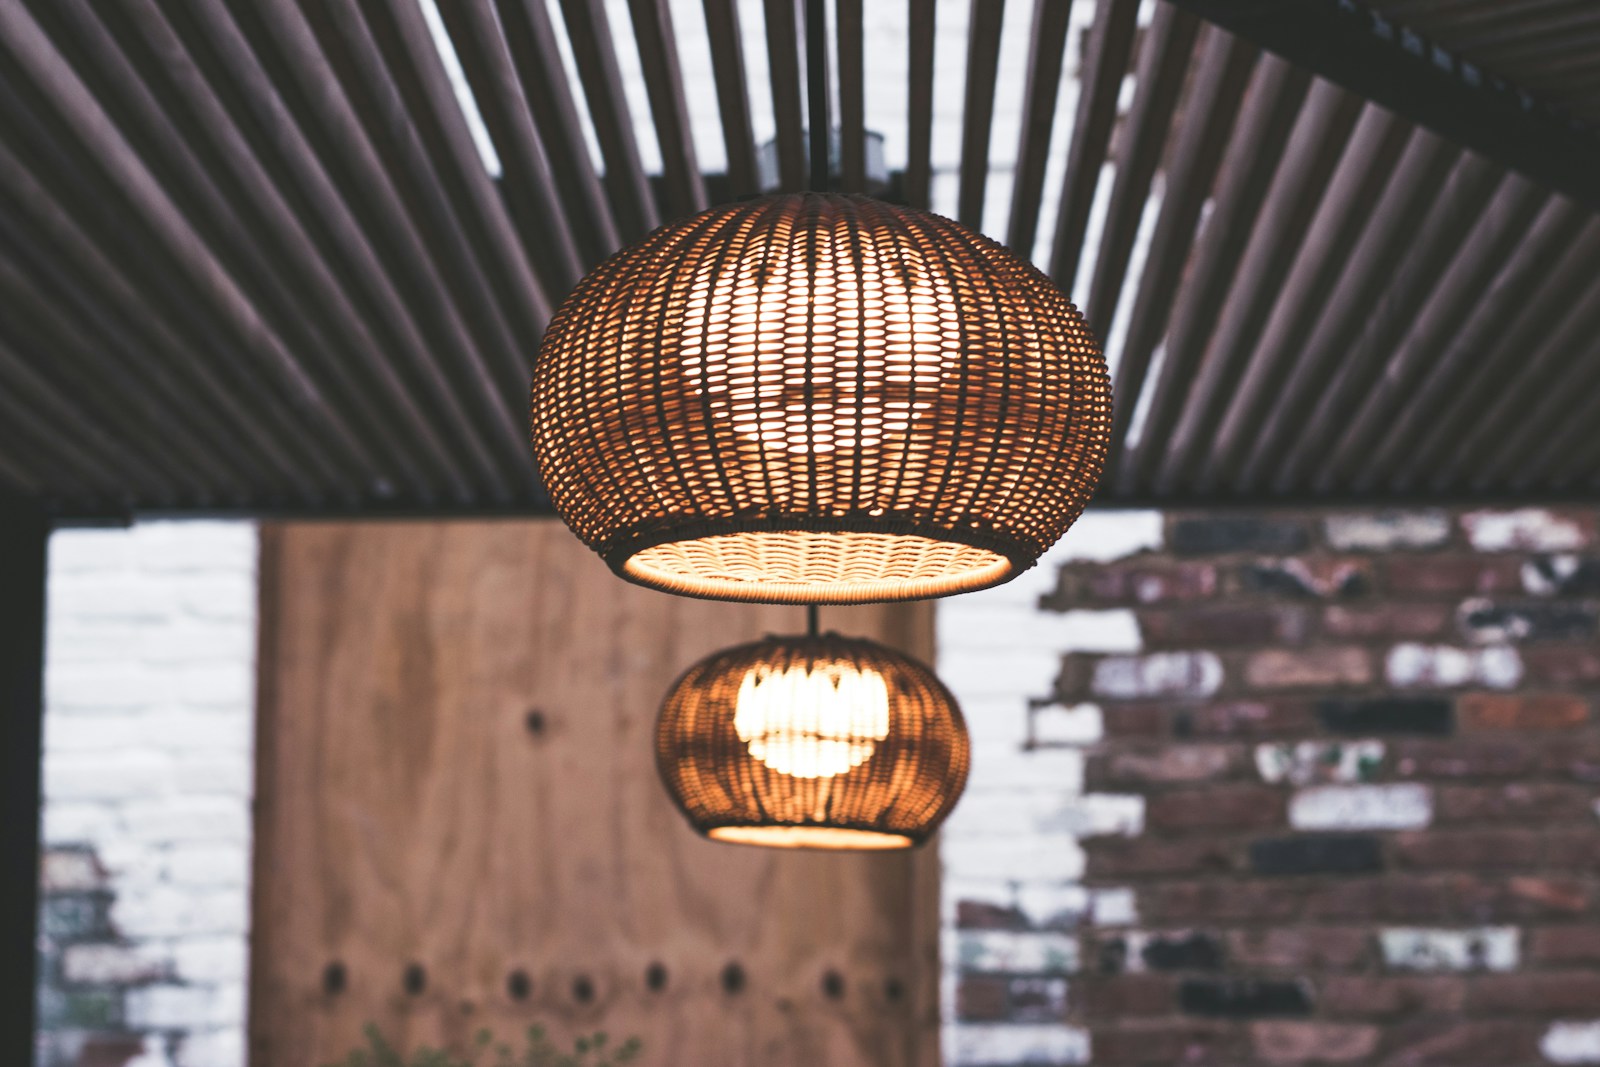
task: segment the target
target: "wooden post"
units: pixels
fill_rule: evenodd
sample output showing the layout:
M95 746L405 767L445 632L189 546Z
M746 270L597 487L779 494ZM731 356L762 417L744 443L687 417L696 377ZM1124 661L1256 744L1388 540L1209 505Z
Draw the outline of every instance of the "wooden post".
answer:
M8 979L0 982L0 1062L23 1065L34 1062L39 868L45 596L47 547L51 523L33 501L0 499L0 759L4 765L0 770L0 956Z

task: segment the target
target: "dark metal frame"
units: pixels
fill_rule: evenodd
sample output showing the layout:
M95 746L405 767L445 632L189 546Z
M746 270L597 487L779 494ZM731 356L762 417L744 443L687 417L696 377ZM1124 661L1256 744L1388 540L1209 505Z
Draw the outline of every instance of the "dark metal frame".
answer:
M0 777L0 959L5 961L6 981L0 983L0 1062L23 1065L34 1062L38 936L44 633L47 544L51 525L45 513L33 502L0 497L0 754L6 762Z

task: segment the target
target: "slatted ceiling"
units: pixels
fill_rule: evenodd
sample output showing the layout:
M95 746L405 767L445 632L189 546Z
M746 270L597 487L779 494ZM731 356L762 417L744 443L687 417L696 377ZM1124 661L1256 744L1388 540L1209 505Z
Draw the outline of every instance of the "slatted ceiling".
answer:
M1211 212L1204 222L1186 269L1187 281L1168 296L1172 306L1165 326L1147 320L1161 315L1161 306L1136 305L1121 362L1130 364L1128 382L1119 395L1151 395L1137 443L1131 443L1107 476L1120 494L1129 494L1135 487L1148 485L1167 444L1171 441L1182 400L1194 386L1197 371L1254 228L1256 220L1310 86L1310 76L1282 60L1266 55L1257 65L1217 179ZM1152 383L1135 373L1134 365L1150 361L1149 350L1163 334L1161 366ZM1159 265L1152 267L1152 304L1162 296L1155 283L1164 281ZM1128 429L1119 438L1130 441Z
M1066 50L1072 5L1051 0L1034 0L1027 69L1006 244L1021 256L1032 256L1039 226L1041 204Z
M1372 444L1392 429L1397 441L1434 415L1432 408L1409 404L1424 368L1450 362L1454 353L1481 350L1514 319L1518 308L1497 302L1489 285L1514 275L1519 268L1510 261L1524 243L1539 208L1549 199L1548 193L1515 176L1495 175L1491 166L1488 174L1472 174L1473 179L1499 178L1492 201L1474 208L1488 223L1475 229L1464 243L1440 249L1418 268L1432 271L1433 288L1426 301L1405 310L1410 329L1370 349L1357 345L1347 367L1366 369L1366 387L1349 395L1342 412L1326 411L1310 429L1341 428L1340 436L1328 444L1317 479L1332 484L1351 464L1352 455L1372 452ZM1398 482L1403 453L1390 457L1393 480ZM1448 191L1435 206L1435 214L1446 205L1457 207ZM1479 202L1479 190L1468 187L1457 196ZM1415 242L1412 249L1428 247L1426 230ZM1380 363L1373 351L1390 352Z
M1430 367L1409 403L1433 414L1415 432L1416 442L1400 455L1394 481L1401 486L1415 485L1424 470L1446 485L1460 471L1479 472L1500 453L1502 442L1539 399L1530 385L1560 374L1559 362L1574 349L1573 338L1582 346L1600 327L1600 220L1584 219L1569 247L1546 267L1553 282L1517 310L1512 323L1491 349L1475 342L1456 345L1449 358ZM1554 456L1535 456L1542 470L1554 470L1561 458L1574 455L1573 442L1562 442ZM1544 423L1543 440L1554 445L1561 436ZM1355 472L1354 455L1341 461L1347 477ZM1384 459L1392 452L1383 441L1377 454ZM1526 373L1518 378L1517 365L1526 364Z
M1371 0L1370 6L1440 46L1568 110L1573 116L1590 122L1600 120L1600 7L1587 0L1530 0L1465 7L1442 0Z
M604 0L561 0L561 9L576 68L605 165L606 182L623 242L635 240L660 224L661 218L642 164L622 80Z
M181 6L26 0L0 7L0 302L0 484L65 500L72 510L491 511L541 507L526 438L525 389L538 338L553 306L585 267L662 219L717 196L755 192L757 132L775 131L783 181L805 183L802 36L790 0L454 0L439 11L472 98L461 103L416 0ZM861 0L837 0L829 48L838 66L843 187L864 181L866 131L881 126L906 200L925 202L935 176L965 219L1001 219L1013 245L1036 248L1041 219L1055 219L1050 265L1114 342L1119 404L1104 499L1150 502L1581 493L1598 489L1600 216L1530 179L1424 131L1162 1L947 3L972 19L951 70L934 70L936 0L906 0L908 76L868 61L886 31ZM1378 5L1435 41L1492 41L1507 62L1584 56L1585 9L1545 0L1395 0ZM672 20L706 22L715 92L687 89ZM934 86L964 101L956 169L933 169ZM760 19L772 102L754 99L740 20ZM1009 203L995 158L993 123L1022 108ZM717 136L717 121L731 173L702 176L693 136ZM486 171L462 107L480 113L502 173ZM658 191L640 163L640 138L662 146ZM1081 79L1070 114L1053 121L1064 72ZM630 112L622 68L632 69L649 114ZM887 122L871 103L888 99L907 109ZM1027 78L996 90L998 71L1027 69ZM1560 91L1581 96L1584 76L1566 73Z
M784 188L799 189L805 186L807 176L802 76L800 57L801 41L798 10L795 0L765 0L764 21L767 39L769 76L773 102L779 179Z
M1117 103L1137 28L1139 0L1099 0L1084 55L1077 107L1056 221L1048 274L1069 294L1077 293L1074 284L1094 198L1117 114Z
M736 199L759 193L758 163L742 44L737 0L703 0L720 115L726 150L730 191Z

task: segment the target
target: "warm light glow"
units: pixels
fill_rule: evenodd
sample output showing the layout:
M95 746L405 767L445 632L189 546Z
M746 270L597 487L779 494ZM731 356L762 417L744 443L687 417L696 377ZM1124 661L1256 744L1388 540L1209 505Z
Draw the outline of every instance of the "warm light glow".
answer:
M736 433L769 449L815 454L882 448L887 440L906 434L920 414L931 409L947 358L958 359L959 327L952 300L903 266L882 261L869 244L860 251L860 263L829 258L809 267L782 258L752 265L731 282L691 290L683 319L682 364L716 417L729 421Z
M780 773L804 779L831 778L861 765L872 756L877 743L889 735L889 693L884 677L875 670L837 662L824 662L778 669L761 663L747 671L737 696L734 726L739 739L745 743L751 756Z
M801 848L869 851L903 849L914 843L906 835L826 826L726 826L713 828L706 832L713 839L725 842L779 848Z

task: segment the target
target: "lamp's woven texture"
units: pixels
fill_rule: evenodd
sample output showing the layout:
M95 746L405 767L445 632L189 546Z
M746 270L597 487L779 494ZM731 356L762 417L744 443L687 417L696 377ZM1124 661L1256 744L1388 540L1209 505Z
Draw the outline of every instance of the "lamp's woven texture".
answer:
M618 572L635 581L679 594L772 602L848 603L945 595L999 583L1028 566L1076 520L1098 481L1110 438L1110 387L1104 359L1076 309L1043 274L996 243L941 217L860 197L799 193L733 204L664 227L594 270L559 309L544 339L533 382L532 436L545 485L566 522Z
M886 849L909 847L926 839L952 809L965 786L971 749L963 718L951 694L928 669L911 658L870 641L828 635L774 638L721 651L691 667L666 696L657 727L657 765L667 790L695 828L713 839L780 847Z

